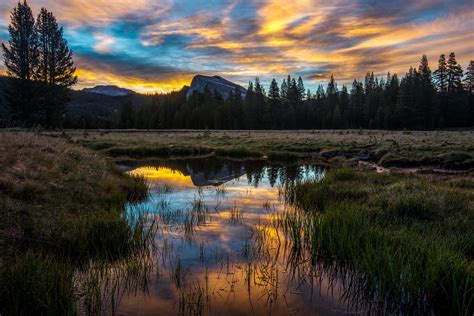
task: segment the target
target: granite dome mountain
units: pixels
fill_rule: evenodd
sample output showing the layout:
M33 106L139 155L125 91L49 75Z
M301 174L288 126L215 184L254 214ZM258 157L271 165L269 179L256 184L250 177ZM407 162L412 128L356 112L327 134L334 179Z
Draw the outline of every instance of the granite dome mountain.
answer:
M212 76L196 75L193 79L189 90L187 94L187 98L191 96L194 91L198 92L203 93L206 87L213 93L216 92L221 95L225 100L228 96L238 90L242 96L245 96L247 90L241 86L223 78L219 76Z
M197 74L199 75L194 76L189 87L185 85L181 91L186 91L187 97L191 96L193 92L203 93L206 87L213 93L216 92L225 99L232 93L238 90L242 96L245 96L247 90L241 86L219 76L208 76ZM92 93L116 97L121 97L135 94L138 92L112 85L99 85L92 88L86 88L82 90L83 92Z

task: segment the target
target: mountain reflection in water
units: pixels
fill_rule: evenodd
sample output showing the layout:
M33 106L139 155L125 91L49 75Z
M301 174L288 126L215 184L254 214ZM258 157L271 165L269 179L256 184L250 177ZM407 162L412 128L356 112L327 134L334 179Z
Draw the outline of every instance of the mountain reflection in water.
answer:
M143 212L154 215L158 222L158 231L155 238L156 246L153 267L145 294L140 291L125 293L117 302L116 313L123 315L301 315L319 315L346 314L352 307L345 295L340 281L327 270L312 262L308 254L301 252L296 256L278 221L287 212L293 211L282 202L281 194L284 187L293 183L311 179L318 181L324 176L324 170L316 166L285 166L267 165L263 162L242 162L204 159L200 160L154 162L143 165L129 165L129 173L145 177L150 185L150 196L145 202L129 206L129 212Z

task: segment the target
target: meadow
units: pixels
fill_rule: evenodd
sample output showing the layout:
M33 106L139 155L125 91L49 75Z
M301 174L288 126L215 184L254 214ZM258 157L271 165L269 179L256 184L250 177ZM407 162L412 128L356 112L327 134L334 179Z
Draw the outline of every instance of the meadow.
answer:
M153 157L162 157L179 156L183 157L211 155L234 158L259 158L266 157L271 160L307 160L336 165L346 164L353 165L359 160L370 161L385 167L416 168L420 167L459 170L466 170L474 168L474 131L387 131L365 130L325 130L303 131L241 131L179 130L147 131L133 130L89 131L72 130L53 135L65 137L86 147L96 150L116 159L126 158L139 159Z
M144 178L123 174L115 163L126 160L188 158L212 156L243 160L267 160L271 162L324 164L329 169L323 181L304 181L285 188L282 198L295 209L273 223L285 232L294 252L306 251L314 264L335 266L355 292L379 302L388 310L404 313L470 315L474 308L474 181L472 175L474 148L472 131L395 132L356 130L312 131L98 131L28 132L20 130L5 130L0 133L0 251L0 302L0 314L8 315L50 314L54 315L102 313L103 281L111 267L124 267L121 271L114 270L113 275L139 274L150 257L155 226L143 217L130 220L124 213L126 203L140 201L148 195L148 188ZM391 172L377 173L360 165L358 161L371 162L389 168ZM241 215L232 216L238 221Z

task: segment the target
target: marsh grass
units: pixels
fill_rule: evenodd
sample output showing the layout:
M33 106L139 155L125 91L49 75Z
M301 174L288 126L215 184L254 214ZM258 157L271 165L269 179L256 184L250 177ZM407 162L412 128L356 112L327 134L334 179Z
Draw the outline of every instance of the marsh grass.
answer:
M242 210L237 205L235 201L232 207L229 212L229 223L231 223L233 225L241 224L243 222L244 214Z
M74 314L78 312L73 279L76 270L88 266L91 261L104 262L114 262L129 258L149 248L154 224L143 217L137 215L132 222L124 211L126 204L146 197L148 189L144 179L124 175L107 159L93 152L71 144L67 140L60 138L55 139L32 133L2 133L0 137L0 213L2 219L0 226L0 302L0 314L5 315L23 315L40 314L57 315Z
M90 261L87 265L76 271L74 278L78 309L80 314L95 315L99 315L108 314L116 309L121 299L125 295L137 295L138 292L143 293L148 293L150 285L150 280L156 264L151 255L148 251L143 251L114 262L104 261Z
M222 186L218 186L215 190L216 194L217 197L222 199L223 198L226 196L227 192L227 190L225 186L221 185Z
M0 289L0 300L2 304L1 310L4 315L38 315L42 314L59 315L76 314L76 302L73 293L73 279L74 269L72 265L56 260L54 257L36 254L31 250L14 257L4 264L0 273L1 284Z
M178 315L191 315L198 316L205 315L207 310L209 312L211 299L207 283L204 287L198 280L185 288L180 289L179 294L179 300Z
M387 175L358 171L354 169L335 169L329 171L322 181L297 184L286 191L285 197L297 209L281 218L281 225L293 244L294 253L304 248L311 253L312 261L334 263L353 272L344 275L353 292L382 301L390 310L403 313L432 313L466 315L472 313L474 306L474 280L473 276L472 247L474 220L472 205L473 190L456 189L448 182L404 175ZM465 179L461 187L471 187L464 182L473 181Z

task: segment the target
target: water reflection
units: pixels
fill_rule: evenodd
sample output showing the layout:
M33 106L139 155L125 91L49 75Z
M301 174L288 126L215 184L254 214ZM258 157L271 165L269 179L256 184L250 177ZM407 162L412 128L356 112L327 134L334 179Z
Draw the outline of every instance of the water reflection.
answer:
M157 218L159 228L155 240L154 270L150 277L149 288L144 292L125 293L117 303L117 313L124 315L223 315L253 315L257 314L280 315L321 315L344 314L353 309L345 297L345 293L337 273L332 275L330 270L312 262L309 255L298 250L286 237L282 229L280 218L290 210L281 199L282 190L296 181L312 179L317 181L324 176L324 170L316 166L273 166L258 162L233 162L218 160L192 160L188 161L165 161L152 164L131 166L130 174L144 176L150 184L150 196L148 200L129 207L129 212L145 212Z

